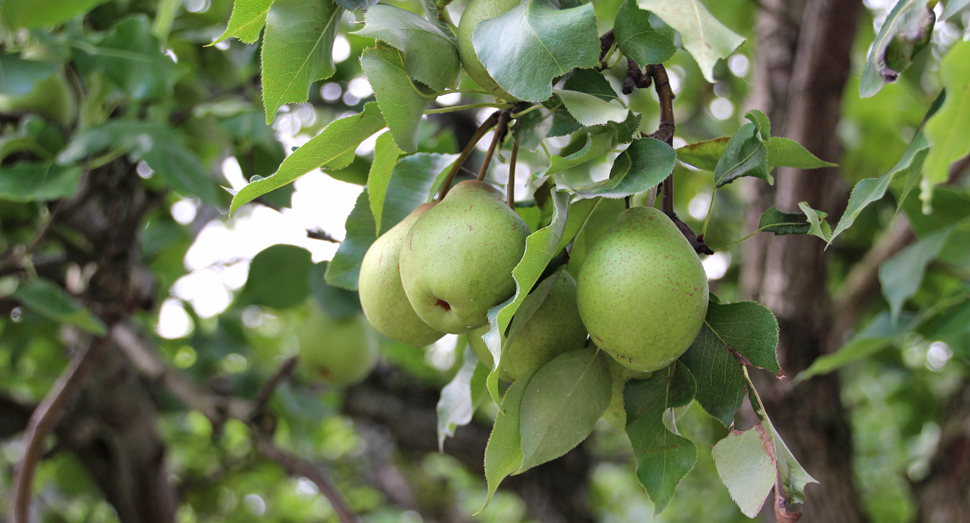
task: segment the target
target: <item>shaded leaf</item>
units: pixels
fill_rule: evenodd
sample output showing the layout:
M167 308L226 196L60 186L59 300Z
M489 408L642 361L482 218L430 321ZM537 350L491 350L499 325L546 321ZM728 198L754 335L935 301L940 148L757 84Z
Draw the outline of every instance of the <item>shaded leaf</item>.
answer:
M925 42L919 45L927 30L931 30L934 22L928 18L935 17L932 12L927 10L927 2L923 0L898 0L881 27L872 44L861 77L859 95L863 98L871 97L879 91L886 81L892 82L912 61L913 55L924 46Z
M418 153L400 159L394 169L387 190L383 205L382 218L379 234L383 234L403 219L421 204L429 200L437 191L444 177L458 156L454 154Z
M475 53L492 78L508 93L522 100L540 102L550 97L552 80L567 73L573 68L592 68L599 62L600 46L592 4L561 10L553 0L529 0L497 17L482 21L474 30L472 39Z
M481 399L484 388L484 379L474 380L476 374L483 375L488 373L487 368L480 364L472 349L466 345L464 352L464 358L462 366L449 383L442 388L440 398L436 406L439 452L443 452L443 446L446 438L454 435L454 431L457 427L468 424L476 407L476 396ZM473 390L473 383L477 383L480 388L477 394Z
M717 21L699 0L683 0L679 2L671 2L663 0L638 0L638 6L642 9L655 13L667 24L680 33L684 47L698 63L705 79L712 84L715 80L713 74L714 67L719 59L726 58L743 43L744 39Z
M279 310L286 309L302 303L309 293L310 273L312 265L310 252L296 245L272 245L255 255L250 265L248 277L239 299L244 303L251 303L270 307Z
M719 161L724 153L728 143L732 137L726 136L685 145L676 150L678 159L684 163L700 169L711 171L715 171Z
M309 285L310 291L317 304L328 316L339 320L348 319L362 312L358 293L328 285L325 279L325 274L329 266L329 261L323 261L312 266L309 272Z
M954 224L935 231L921 239L916 243L907 247L885 262L879 268L878 274L883 294L889 303L892 317L894 321L899 315L905 301L916 293L921 283L928 264L938 256L950 235L957 226Z
M595 69L574 69L566 78L563 84L563 89L571 91L576 91L592 95L605 101L616 100L620 100L619 96L608 81L603 74Z
M376 233L380 236L384 201L394 168L402 151L396 146L390 133L384 133L377 138L374 151L374 156L368 176L367 184L371 210L375 221Z
M649 495L655 506L655 515L663 511L672 498L678 483L694 466L697 460L697 451L693 442L668 430L663 420L666 410L690 404L694 396L695 382L689 370L676 362L670 366L654 373L649 380L629 380L624 390L624 403L627 419L626 431L632 444L636 466L636 477Z
M650 13L638 7L635 0L627 0L622 4L617 12L614 25L614 33L616 44L623 55L633 60L641 66L665 62L673 56L676 50L673 40L670 36L654 28L650 21Z
M958 41L944 57L940 65L942 82L947 94L942 106L926 123L925 128L926 137L931 147L924 164L920 198L924 203L924 214L929 212L933 185L946 181L950 164L967 155L970 150L970 127L966 124L970 119L970 69L966 65L970 60L970 42Z
M581 198L607 197L612 198L621 198L648 190L668 177L674 168L676 154L672 148L664 142L649 137L635 140L615 159L608 179L578 187L569 187ZM560 177L569 186L569 175Z
M57 63L23 59L16 54L0 53L0 95L5 95L15 97L26 95L30 93L36 83L47 79L60 71L61 65Z
M230 213L256 198L291 182L310 171L334 161L348 153L353 154L359 144L365 139L383 128L385 124L376 103L371 102L365 105L361 113L337 120L329 124L321 133L299 148L283 161L278 171L271 176L251 183L244 187L234 196L230 209Z
M88 332L101 336L107 334L107 328L104 323L58 285L46 279L35 279L21 282L11 297L19 301L27 308L48 318L59 322L68 323Z
M335 71L332 55L333 44L343 9L331 0L275 0L267 15L261 55L261 74L264 105L267 123L273 122L278 109L284 104L307 102L310 83L314 81L329 78Z
M607 154L612 148L612 133L606 132L595 134L588 134L584 145L580 150L565 156L552 156L550 159L550 167L543 173L546 175L556 174L565 170L588 162Z
M577 122L584 126L590 126L603 125L609 122L623 122L628 118L629 110L622 106L617 100L606 101L594 95L576 91L554 89L553 91L563 102L567 110Z
M234 36L244 43L251 44L255 42L266 22L267 14L274 0L234 0L233 9L226 29L212 44L218 43Z
M162 53L162 44L151 32L149 21L144 15L133 15L116 24L108 34L91 48L84 48L81 54L91 66L102 72L134 99L141 100L160 98L171 94L175 83L182 74L180 68L167 56Z
M431 93L424 93L418 85L413 82L405 70L401 52L381 42L376 47L364 50L360 58L361 66L373 88L383 117L399 148L406 152L413 152L417 150L417 135L418 125L425 109L433 100Z
M66 197L75 193L80 182L82 171L81 166L62 166L49 163L35 163L21 162L6 166L0 167L0 200L17 201L23 202L30 201L47 201Z
M357 290L361 264L364 256L371 245L377 239L376 228L370 209L368 196L366 188L357 198L355 206L348 216L345 225L346 235L330 263L326 273L326 282L333 286L353 291Z
M594 425L609 405L611 394L611 383L604 352L592 349L582 349L561 354L537 371L529 382L522 400L520 416L520 429L523 457L519 473L561 456L583 441L592 431Z
M400 8L382 4L378 4L368 10L365 16L365 26L354 34L380 40L399 50L403 56L403 67L409 76L437 92L455 84L460 70L460 63L457 49L451 38L434 24L426 19Z
M768 157L766 144L760 139L757 126L751 122L743 125L731 138L726 146L723 154L717 163L715 170L715 187L719 188L741 177L748 176L753 176L764 180L771 184L774 180L768 172Z
M91 10L96 6L106 2L108 0L4 0L0 5L0 13L6 26L13 30L21 28L34 29L58 25Z
M759 224L758 230L764 232L770 232L776 235L797 234L808 234L810 227L807 216L803 213L786 213L778 211L775 207L771 207L762 214Z

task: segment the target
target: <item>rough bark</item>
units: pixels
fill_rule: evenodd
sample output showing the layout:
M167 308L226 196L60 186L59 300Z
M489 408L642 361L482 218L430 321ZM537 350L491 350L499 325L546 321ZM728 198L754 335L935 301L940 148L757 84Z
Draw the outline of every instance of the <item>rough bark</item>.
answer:
M379 427L390 435L399 451L405 454L424 454L438 451L436 406L439 391L425 387L415 380L393 369L381 368L360 384L348 389L343 411L357 422ZM530 516L544 523L586 523L594 521L588 502L588 483L591 461L581 445L563 457L532 469L520 475L507 478L501 486L515 492L525 501ZM457 430L454 437L445 441L444 452L454 457L475 474L484 475L484 453L490 430L488 426L474 422Z
M759 15L759 49L766 49L765 62L759 62L753 101L772 118L774 133L796 140L820 158L836 161L841 153L835 131L839 119L842 96L850 70L850 51L862 4L857 0L811 0L802 5L773 3ZM821 376L792 389L760 372L756 380L769 415L798 459L821 484L808 487L802 522L853 523L865 521L853 481L851 433L841 401L838 375ZM831 299L825 286L826 272L823 243L815 238L764 235L763 244L746 249L745 263L751 265L742 280L746 294L757 297L777 315L781 329L779 359L790 377L796 375L826 351L832 325ZM763 205L752 206L749 221L766 208L765 200L784 212L798 211L798 202L807 201L814 209L831 210L838 205L833 198L837 172L833 169L806 171L778 169L774 194L761 190L753 200ZM791 20L801 21L793 29Z

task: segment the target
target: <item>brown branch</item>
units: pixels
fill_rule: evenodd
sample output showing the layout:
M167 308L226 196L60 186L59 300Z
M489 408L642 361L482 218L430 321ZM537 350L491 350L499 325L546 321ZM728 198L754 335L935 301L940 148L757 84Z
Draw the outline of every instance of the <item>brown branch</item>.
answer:
M31 416L25 435L26 447L18 469L17 477L13 489L13 506L11 523L29 523L29 508L36 467L43 453L44 443L56 424L66 405L83 384L106 344L104 338L97 338L86 347L75 354L68 366Z
M275 446L267 435L254 430L254 440L257 451L264 457L279 464L288 474L305 477L313 482L321 492L330 502L341 523L357 523L361 521L358 515L349 505L338 488L333 482L329 475L324 472L319 465L293 455Z
M312 229L307 229L307 238L330 242L331 243L341 243L341 241L336 239L326 231L316 228Z
M675 131L675 124L673 108L673 102L675 96L670 85L668 76L664 67L662 64L652 64L647 67L646 74L653 78L653 83L657 94L659 98L660 110L660 120L658 130L651 136L672 146L672 142Z
M263 410L274 392L281 381L287 379L292 375L298 360L298 356L292 356L285 361L271 378L266 382L254 401L254 412L259 412Z
M962 176L970 172L970 154L967 155L956 161L951 164L948 173L948 179L946 183L951 184L956 184Z
M507 110L502 110L499 115L497 126L490 144L477 176L477 181L483 181L497 146L508 131L508 124L511 113Z
M513 141L513 143L509 166L509 176L507 184L507 198L509 207L514 209L515 197L515 174L517 158L519 148L518 143Z
M449 172L441 186L438 199L439 201L445 197L455 177L468 157L473 151L475 146L488 131L497 124L501 110L491 114L476 130L460 154L452 168Z

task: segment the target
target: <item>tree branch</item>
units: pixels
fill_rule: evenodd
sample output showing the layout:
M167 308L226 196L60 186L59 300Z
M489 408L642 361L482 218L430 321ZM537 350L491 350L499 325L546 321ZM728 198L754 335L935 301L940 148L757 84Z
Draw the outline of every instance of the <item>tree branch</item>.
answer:
M96 338L86 347L76 353L67 367L41 403L31 416L25 435L26 447L20 464L13 490L13 507L11 523L29 523L29 507L32 494L33 482L36 467L43 453L44 443L56 424L67 403L81 387L100 355L107 342L104 338Z
M460 154L452 168L449 172L441 186L438 199L439 201L445 197L455 177L464 163L474 150L475 146L488 131L497 124L500 111L495 111L477 128Z

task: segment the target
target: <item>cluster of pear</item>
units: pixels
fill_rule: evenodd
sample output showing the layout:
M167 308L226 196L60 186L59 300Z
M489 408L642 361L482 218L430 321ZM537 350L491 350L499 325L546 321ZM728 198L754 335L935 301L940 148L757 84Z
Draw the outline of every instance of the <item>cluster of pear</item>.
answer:
M708 283L702 264L688 242L668 217L655 208L637 207L624 211L589 253L576 280L564 271L559 274L548 295L503 354L500 376L509 382L567 352L584 347L588 332L592 341L629 372L613 372L619 393L611 408L619 419L622 413L622 387L624 381L667 366L688 349L702 326L708 303ZM493 357L482 338L489 329L487 311L514 295L516 285L511 272L523 256L528 227L516 213L505 204L500 193L485 182L470 181L457 184L440 202L422 205L377 240L366 253L360 270L359 291L363 313L378 332L401 342L417 346L428 345L447 333L467 333L471 347L484 364L493 366Z

